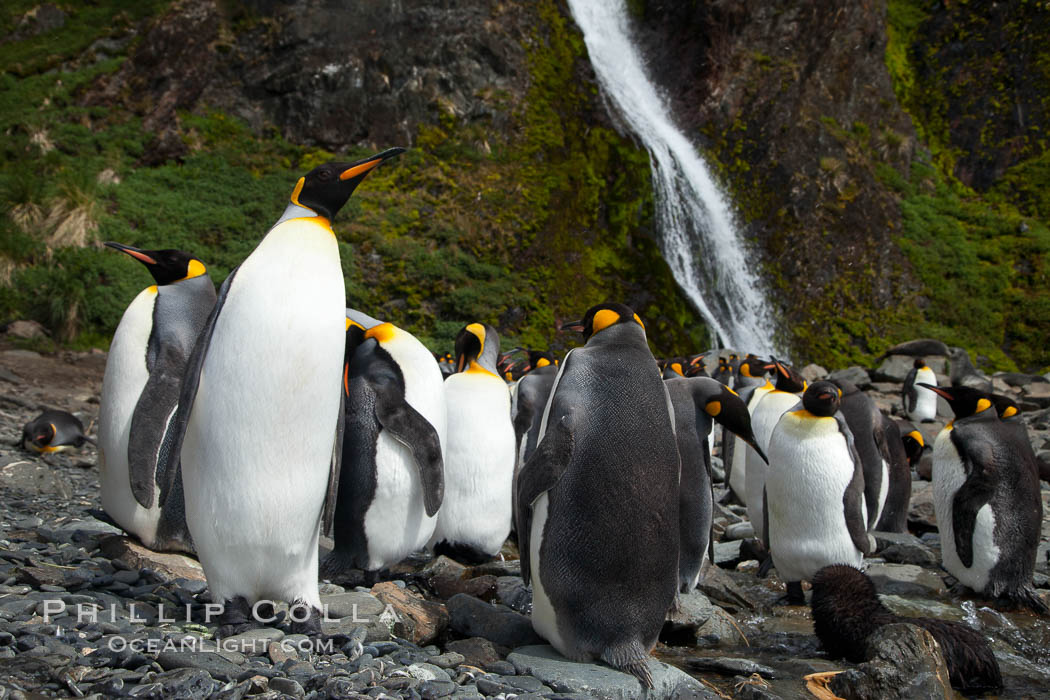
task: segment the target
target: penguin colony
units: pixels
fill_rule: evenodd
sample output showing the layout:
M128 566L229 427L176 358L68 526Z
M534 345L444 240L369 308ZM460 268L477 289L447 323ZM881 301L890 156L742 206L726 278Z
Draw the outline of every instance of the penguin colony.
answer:
M803 581L812 581L817 634L850 659L874 627L893 621L858 568L872 549L874 528L905 532L912 470L926 445L914 425L890 421L851 383L806 380L781 358L719 356L713 378L706 374L704 354L657 360L650 351L643 319L622 303L599 304L559 330L579 332L584 342L560 361L548 352L515 348L501 354L498 329L479 321L460 330L453 353L433 354L406 330L348 307L332 221L368 173L403 150L392 149L354 163L324 163L295 182L285 211L216 293L204 263L188 252L106 244L145 265L155 281L131 302L113 338L104 380L98 442L104 511L115 523L153 549L195 552L203 566L212 600L222 605L220 637L259 626L253 615L260 601L288 601L295 632L320 635L319 575L337 582L363 570L367 581L422 547L472 564L496 558L512 531L518 540L523 578L533 591L532 625L568 659L607 662L653 687L648 658L676 596L696 588L713 543L712 445L718 428L728 496L745 504L764 551L763 575L774 567L787 585L786 603L804 604ZM921 356L905 384L904 411L913 422L933 420L940 394L957 415L933 446L933 481L946 570L977 593L1046 612L1031 583L1042 514L1036 461L1011 403L971 386L940 387ZM957 688L999 687L998 667L970 628L920 622L944 643ZM73 416L47 413L25 427L24 444L44 453L88 439ZM910 354L941 352L936 341L917 341L897 349ZM982 667L972 673L957 660L975 649ZM318 543L331 534L335 547L321 562Z

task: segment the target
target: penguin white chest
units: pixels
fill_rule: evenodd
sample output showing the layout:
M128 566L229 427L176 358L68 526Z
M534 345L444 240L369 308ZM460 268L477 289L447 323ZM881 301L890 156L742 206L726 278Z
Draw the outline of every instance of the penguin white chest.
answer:
M937 395L930 390L920 386L915 387L917 400L915 410L907 412L911 420L930 421L936 419L937 401ZM927 367L917 370L915 380L916 384L924 383L936 386L937 382L935 373Z
M774 429L783 414L799 402L797 395L781 391L771 391L760 399L752 415L752 426L757 445L768 453L768 445ZM767 476L767 465L753 448L747 445L745 477L748 514L756 534L760 538L764 536L762 520L763 491Z
M854 463L845 439L835 418L800 417L794 412L783 416L770 439L768 452L770 467L766 482L770 545L775 565L782 578L787 581L809 579L821 566L845 562L859 567L863 558L850 537L843 506L843 496L853 477Z
M364 524L369 554L369 568L378 569L400 560L413 551L425 545L434 532L438 516L428 517L425 512L422 483L416 461L411 449L384 430L380 432L376 446L376 485L374 497L366 512ZM383 343L383 348L389 353L400 369L405 383L405 401L422 415L434 428L444 451L446 439L446 411L440 371L433 357L419 341L400 331L394 339Z
M938 435L934 443L932 473L935 514L940 534L942 561L944 568L962 583L976 591L982 591L988 583L990 572L998 561L1000 550L994 539L995 517L990 503L984 505L977 512L973 528L972 543L973 560L970 567L965 566L958 555L953 515L955 495L968 478L963 462L950 436L952 430L944 429Z
M337 421L344 343L345 298L337 245L329 229L310 219L295 219L276 225L237 271L215 325L201 371L197 396L189 418L182 455L188 520L213 596L288 599L305 588L302 580L314 577L312 598L316 598L317 542L320 509L324 498Z
M543 492L533 503L528 555L533 596L531 619L534 630L557 650L568 657L572 652L564 642L558 629L557 614L543 586L540 552L545 524L547 519L549 498L547 492Z
M515 438L510 416L510 395L503 380L492 374L476 371L454 374L444 384L447 412L447 440L445 466L445 499L439 515L439 522L433 541L445 540L473 545L490 554L498 552L510 530L511 522L511 490L515 458Z
M148 510L139 505L131 491L128 458L129 431L134 410L149 377L146 362L147 347L153 324L152 315L158 292L154 285L139 293L126 310L114 335L107 359L100 404L98 439L102 507L119 525L148 542L154 538L159 514L159 507Z

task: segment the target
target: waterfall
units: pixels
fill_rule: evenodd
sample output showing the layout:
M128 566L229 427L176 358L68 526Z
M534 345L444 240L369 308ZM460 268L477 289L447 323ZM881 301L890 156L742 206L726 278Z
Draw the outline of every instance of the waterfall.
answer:
M673 124L669 106L648 78L642 59L631 40L624 0L567 0L573 16L581 28L590 58L605 95L627 126L635 133L649 152L656 200L658 244L677 282L714 332L716 344L766 356L777 351L772 337L774 328L759 282L734 223L733 214L705 164L685 135Z

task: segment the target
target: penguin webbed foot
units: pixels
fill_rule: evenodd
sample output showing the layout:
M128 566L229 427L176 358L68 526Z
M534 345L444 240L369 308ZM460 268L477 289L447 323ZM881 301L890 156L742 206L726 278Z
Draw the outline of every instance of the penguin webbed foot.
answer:
M802 606L806 605L806 600L801 581L787 582L787 593L776 601L773 605L780 606L790 606L788 605Z
M231 600L224 601L223 610L218 619L219 625L216 631L216 637L222 639L242 633L252 629L256 629L264 626L253 617L252 611L246 599L240 595Z
M318 638L322 636L321 619L321 611L308 605L303 600L297 600L292 602L289 609L289 622L288 626L290 634L302 634L312 638Z

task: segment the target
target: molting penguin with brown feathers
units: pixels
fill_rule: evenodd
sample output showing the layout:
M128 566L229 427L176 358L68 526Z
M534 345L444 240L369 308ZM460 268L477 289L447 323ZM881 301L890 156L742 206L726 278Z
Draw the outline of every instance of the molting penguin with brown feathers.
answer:
M642 320L624 304L608 303L590 308L582 320L562 327L584 331L585 345L570 352L562 362L545 413L537 450L519 472L516 490L516 512L523 579L533 587L532 627L564 656L577 661L600 660L636 676L647 688L654 686L647 662L677 591L679 543L679 460L669 396L648 345Z
M1015 605L1021 605L1041 614L1047 614L1047 607L1035 591L1032 582L1043 514L1037 462L1023 422L1000 420L989 395L968 386L929 387L948 401L956 417L938 435L934 444L932 476L935 512L940 533L942 566L964 585L985 596L1005 599Z
M855 663L865 662L868 638L881 626L902 622L916 625L928 630L938 642L947 665L952 687L965 693L1000 689L1003 685L999 665L981 633L963 624L930 618L900 617L881 604L872 580L857 568L843 564L823 567L813 576L811 606L815 632L830 658L844 658Z

